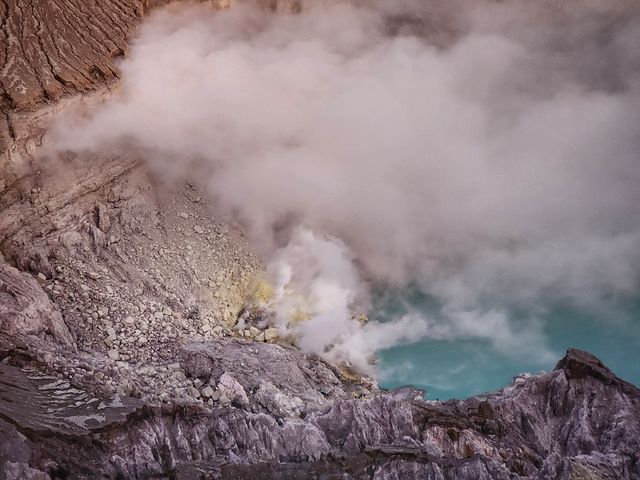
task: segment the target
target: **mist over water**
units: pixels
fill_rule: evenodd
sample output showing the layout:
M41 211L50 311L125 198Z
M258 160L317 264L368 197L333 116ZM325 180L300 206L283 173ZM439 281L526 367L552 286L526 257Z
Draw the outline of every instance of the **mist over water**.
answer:
M466 398L470 396L499 389L508 384L514 376L523 372L534 373L551 370L569 347L584 349L600 357L616 374L633 383L640 384L640 371L637 360L640 349L640 301L636 299L623 301L603 301L598 308L583 308L565 305L547 305L543 312L539 312L535 321L544 339L549 355L536 355L531 352L513 352L505 351L485 337L469 335L450 336L446 335L420 338L409 344L398 345L378 352L379 359L378 380L384 386L390 388L410 384L425 390L427 399ZM419 310L432 318L437 316L438 308L432 299L417 291L406 290L401 292L385 292L376 300L376 320L381 321L405 314L409 310ZM530 312L512 312L510 319L513 324L526 327L531 321Z
M276 14L243 4L219 13L202 6L177 6L160 11L147 20L122 67L122 90L96 112L59 122L55 133L59 148L69 150L138 149L156 172L171 178L198 178L204 183L218 210L241 222L268 262L267 272L276 292L269 302L278 327L295 335L301 348L376 374L385 382L456 383L455 364L446 379L420 382L419 375L442 374L447 344L471 364L486 354L513 370L551 368L571 330L608 328L617 321L607 305L638 297L640 258L640 6L635 2L452 2L372 1L358 7L341 3L310 6L297 15ZM419 294L420 300L384 310L378 290ZM363 326L353 316L367 309L375 320ZM373 353L382 352L383 364L375 368L368 363ZM566 305L569 313L559 314L556 305Z

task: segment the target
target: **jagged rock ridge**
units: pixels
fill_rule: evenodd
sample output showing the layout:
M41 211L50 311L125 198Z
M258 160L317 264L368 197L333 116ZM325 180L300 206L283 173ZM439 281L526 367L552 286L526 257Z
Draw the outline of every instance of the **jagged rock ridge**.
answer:
M105 403L54 377L42 377L33 366L18 367L7 365L0 366L0 423L3 433L0 454L5 462L4 478L12 478L12 471L40 470L53 478L194 478L252 479L265 478L444 479L581 479L602 478L631 479L640 477L640 390L614 376L592 355L571 349L553 372L534 376L521 376L502 391L464 401L430 402L421 399L418 391L407 389L389 392L369 391L348 381L324 362L283 346L262 343L257 350L244 340L225 340L186 347L180 362L188 376L203 382L222 383L222 376L232 377L239 390L229 404L212 407L174 403L154 405L130 398ZM9 363L25 362L9 349ZM26 396L30 401L19 404L15 399Z

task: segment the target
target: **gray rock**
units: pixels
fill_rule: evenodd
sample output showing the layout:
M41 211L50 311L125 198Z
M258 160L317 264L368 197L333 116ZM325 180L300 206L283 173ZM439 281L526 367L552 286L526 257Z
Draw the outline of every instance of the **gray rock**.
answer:
M255 400L261 404L270 414L277 418L288 417L299 417L304 410L304 402L298 397L292 397L284 393L269 381L261 383L255 394Z
M206 387L202 389L201 394L204 398L212 398L214 394L214 389L210 386L206 386Z
M57 341L70 346L74 345L74 341L57 306L53 304L49 297L40 287L37 281L32 277L8 265L0 254L0 332L9 335L37 335L48 331Z
M245 392L251 392L264 381L269 381L289 397L298 397L305 403L305 410L325 410L328 406L328 400L319 391L323 385L339 385L340 381L335 372L325 363L317 357L304 355L295 348L266 343L248 343L243 340L218 340L199 344L190 344L182 351L181 362L191 378L210 378L209 383L213 383L226 372L233 372L233 378L243 387ZM346 398L347 394L342 388L336 387L335 398ZM251 400L253 394L247 393Z
M3 467L4 473L3 479L8 480L50 480L51 477L46 473L42 471L31 468L25 463L6 462Z
M0 431L3 418L11 418L17 427L29 433L29 448L35 452L19 461L40 472L53 462L65 469L69 478L144 478L174 475L175 464L185 468L212 469L223 479L254 478L276 479L331 478L374 479L528 480L601 478L630 480L638 478L640 442L640 390L618 378L593 356L571 349L553 372L520 377L501 391L463 401L435 402L423 401L413 389L369 393L366 398L350 399L350 392L365 388L341 379L319 359L277 344L251 343L241 340L224 340L188 346L180 360L191 376L220 376L217 392L209 385L200 393L194 386L178 387L176 403L158 407L147 406L123 420L114 413L128 400L125 396L96 410L81 391L48 379L38 384L19 369L0 365ZM0 436L0 455L16 442ZM116 392L135 391L135 385L115 385ZM130 371L125 363L116 363L119 375ZM321 391L330 385L332 390L330 402ZM72 368L74 382L80 378L78 368ZM66 388L64 394L50 394L57 388ZM198 461L193 461L193 448L198 448ZM64 428L64 436L50 434ZM56 409L48 406L54 398Z
M227 397L230 401L235 402L244 407L249 406L249 400L243 387L230 373L226 372L219 377L217 388L221 395L221 397Z
M193 387L187 387L187 392L191 397L196 398L200 398L201 395L199 390L197 388Z
M98 204L96 208L97 222L98 227L103 233L107 233L110 228L111 223L107 208L102 204Z

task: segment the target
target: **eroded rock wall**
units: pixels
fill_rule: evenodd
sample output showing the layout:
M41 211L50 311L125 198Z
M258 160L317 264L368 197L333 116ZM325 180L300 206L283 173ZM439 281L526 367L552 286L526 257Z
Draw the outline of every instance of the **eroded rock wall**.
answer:
M66 382L38 374L37 364L9 352L9 364L22 363L22 367L0 364L0 426L7 434L0 443L5 479L13 469L31 470L43 478L212 479L447 479L455 480L502 479L634 479L640 477L640 392L605 369L605 375L594 375L594 366L603 364L585 352L571 350L555 371L540 375L520 377L502 391L464 401L426 402L416 390L381 392L352 383L324 364L289 347L265 344L255 351L245 340L224 340L190 345L179 363L195 384L217 385L217 390L226 392L232 378L235 391L228 403L219 400L204 404L195 399L152 404L130 397L102 400L84 391L79 382ZM296 397L301 408L283 415L282 407ZM243 361L250 357L263 364L259 374ZM576 378L566 360L589 372ZM294 384L281 383L283 371L293 374ZM21 394L30 400L24 404L15 401ZM5 443L12 438L16 444L12 449ZM273 387L268 394L263 389L267 384ZM106 367L93 364L96 372Z
M26 273L59 311L75 344L82 350L110 355L121 360L161 362L172 357L173 349L166 347L187 338L207 338L234 324L243 304L252 275L260 268L260 260L244 239L240 229L217 216L195 184L188 183L188 171L180 180L166 182L150 173L140 155L121 151L96 154L50 154L44 148L48 123L64 112L97 106L118 83L117 59L126 54L127 44L142 16L152 7L167 2L127 1L110 2L4 2L0 36L4 35L0 87L5 128L0 145L0 246L2 269L14 267ZM10 316L7 308L0 313L5 325L29 318ZM20 287L17 283L6 286L9 293ZM219 2L211 2L213 8L220 8Z

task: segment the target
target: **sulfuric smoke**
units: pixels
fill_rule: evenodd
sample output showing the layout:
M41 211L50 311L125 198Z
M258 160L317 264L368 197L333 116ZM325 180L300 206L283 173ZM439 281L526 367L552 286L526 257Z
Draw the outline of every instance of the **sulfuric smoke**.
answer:
M294 332L301 347L368 370L369 356L378 349L429 335L440 337L473 336L486 338L507 351L544 356L545 340L535 320L524 330L511 324L509 311L561 300L587 304L603 297L638 294L640 257L640 8L636 2L440 2L374 1L358 6L337 3L305 7L299 15L275 14L244 4L217 13L203 6L176 6L157 12L146 22L122 67L122 91L86 119L61 121L55 129L60 149L140 149L153 169L170 176L201 178L220 209L243 223L269 262L268 271L276 289L271 303L282 328ZM439 301L442 323L416 312L385 323L372 322L362 327L353 315L368 307L372 285L419 288ZM307 321L291 322L302 311Z

